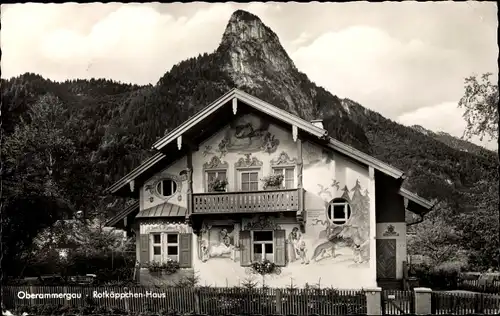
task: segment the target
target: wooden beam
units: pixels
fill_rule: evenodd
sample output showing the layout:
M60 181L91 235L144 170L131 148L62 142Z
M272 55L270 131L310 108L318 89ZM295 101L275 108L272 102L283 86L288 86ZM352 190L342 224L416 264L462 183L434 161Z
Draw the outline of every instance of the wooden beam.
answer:
M193 176L192 178L193 171L192 152L191 148L188 149L187 158L187 183L188 181L187 190L187 210L185 218L186 221L189 225L191 222L191 215L193 211Z
M179 135L177 138L177 144L178 150L181 150L182 146L182 135Z
M370 273L373 278L373 282L376 286L377 283L376 278L377 278L376 257L376 202L375 198L376 194L375 171L373 166L368 166L369 176L368 188L369 206L369 232L370 254L370 258L369 265Z
M233 114L236 115L237 113L237 99L235 96L232 100L232 106Z
M303 150L302 139L298 138L296 142L297 148L297 188L303 188Z
M304 200L303 177L303 156L302 139L297 135L296 143L297 147L297 176L298 200L298 211L296 217L300 227L302 233L306 232L305 231L305 227L304 208L305 208L304 204Z
M292 125L292 134L294 142L296 142L298 137L298 127L296 125Z

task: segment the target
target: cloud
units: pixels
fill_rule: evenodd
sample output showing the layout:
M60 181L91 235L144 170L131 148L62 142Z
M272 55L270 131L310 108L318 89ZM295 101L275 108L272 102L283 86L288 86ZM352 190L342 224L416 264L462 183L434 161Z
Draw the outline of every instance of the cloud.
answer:
M466 122L463 117L464 110L457 106L458 102L445 102L434 106L424 107L404 114L398 117L396 121L401 124L409 126L414 125L420 125L423 127L432 131L442 131L456 137L461 137L466 127ZM486 139L480 141L479 137L472 137L471 142L485 147L491 150L496 150L498 147L498 143L494 141L489 141Z
M195 12L190 18L182 17L176 18L168 13L162 14L150 6L140 4L118 5L110 9L107 5L92 4L93 11L83 11L88 14L77 15L84 6L75 4L52 5L40 4L11 5L2 16L2 63L3 77L15 76L25 72L34 72L55 80L64 80L70 78L110 77L117 80L142 84L154 83L176 63L204 52L211 52L217 47L229 17L234 10L230 4L217 4ZM55 21L60 21L64 15L71 16L79 22L58 25ZM103 12L97 21L90 18L90 14L99 12L99 6ZM79 29L72 26L79 23L88 25Z
M176 63L204 52L211 52L217 48L229 17L238 8L244 8L262 17L269 12L280 12L281 6L274 4L255 3L245 5L224 3L215 4L196 10L188 17L182 16L176 17L168 11L169 5L164 5L162 12L147 4L101 4L83 5L71 3L61 4L30 4L9 5L2 15L2 77L11 77L27 72L34 72L55 80L64 80L70 78L83 78L102 77L141 84L156 83L158 79Z
M293 45L295 47L299 47L306 43L311 37L311 35L307 32L303 32L299 35L300 36L292 41L291 40L291 45Z
M489 71L496 68L496 59L477 61L464 55L461 51L435 46L417 38L404 41L391 36L383 30L371 26L357 25L341 29L336 32L326 32L319 36L307 46L300 47L290 54L292 58L300 70L308 74L310 79L341 97L350 97L363 105L393 119L403 112L430 105L460 98L463 91L463 79L471 74L472 70Z

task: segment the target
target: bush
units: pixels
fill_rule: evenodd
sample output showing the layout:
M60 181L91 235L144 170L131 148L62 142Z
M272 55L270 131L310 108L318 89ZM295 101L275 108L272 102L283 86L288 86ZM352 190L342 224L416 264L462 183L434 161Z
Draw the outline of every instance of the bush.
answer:
M437 290L452 290L457 289L458 285L458 278L459 272L455 269L437 269L424 265L421 265L412 267L412 271L414 275L419 279L419 285L424 287L428 287Z

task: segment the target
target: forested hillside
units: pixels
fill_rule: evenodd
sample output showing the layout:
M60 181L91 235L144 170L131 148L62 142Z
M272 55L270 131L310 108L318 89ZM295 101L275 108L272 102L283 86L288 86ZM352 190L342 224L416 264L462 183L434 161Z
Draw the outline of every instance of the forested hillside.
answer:
M102 190L130 171L151 154L149 150L153 142L232 88L236 87L308 120L322 118L331 136L376 157L405 171L411 177L405 186L427 199L439 201L450 211L450 222L463 232L462 240L476 243L485 237L467 227L468 220L458 216L483 212L474 220L484 226L489 239L498 228L498 189L498 154L487 150L463 151L409 127L402 126L348 99L341 99L310 81L305 74L298 71L280 44L277 36L256 17L243 11L236 11L229 22L219 48L211 54L205 53L181 62L165 73L155 85L139 86L100 79L54 82L35 74L27 74L1 82L2 101L4 217L4 262L10 275L18 273L16 263L22 260L22 252L30 248L32 237L59 218L70 217L79 209L90 216L106 216L119 210L126 201L102 195ZM473 264L481 267L498 264L498 255L489 254L490 262L483 258ZM498 239L485 241L494 249ZM464 243L464 247L472 249L473 245Z

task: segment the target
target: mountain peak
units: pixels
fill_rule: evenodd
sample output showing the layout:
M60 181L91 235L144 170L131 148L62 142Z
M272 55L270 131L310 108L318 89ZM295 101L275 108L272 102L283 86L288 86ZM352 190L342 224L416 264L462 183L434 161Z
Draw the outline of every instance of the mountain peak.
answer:
M287 109L296 114L304 112L307 107L309 97L300 90L300 75L293 62L281 44L277 35L254 14L241 10L237 10L231 15L222 38L221 43L217 50L217 56L221 57L223 61L221 65L223 69L232 79L238 88L248 88L250 92L254 89L269 89L281 92L288 105ZM313 117L312 113L307 113L306 117Z
M279 40L276 34L262 22L259 17L249 12L242 10L236 10L231 16L227 25L223 36L222 43L234 42L238 43L242 41L244 42L249 41L255 42L270 41L279 45Z
M262 22L259 17L247 11L239 9L234 12L233 13L231 16L230 21L246 21L251 22L253 21L262 23Z

